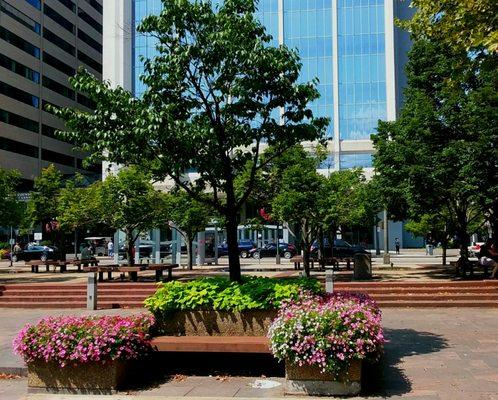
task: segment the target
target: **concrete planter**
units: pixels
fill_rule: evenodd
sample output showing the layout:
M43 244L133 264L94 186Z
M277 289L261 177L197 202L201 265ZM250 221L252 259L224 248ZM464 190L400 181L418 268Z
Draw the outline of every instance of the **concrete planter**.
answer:
M128 362L119 360L102 363L92 362L74 365L68 365L62 368L57 364L52 362L37 361L28 364L28 390L31 392L52 392L104 394L114 393L121 387L125 380L125 373L128 366Z
M165 316L157 318L156 323L158 334L170 336L266 336L269 328L273 320L277 314L277 310L250 310L238 312L204 310L202 311L178 311L166 314Z
M336 396L357 395L361 389L361 361L355 359L351 364L347 371L336 377L331 374L323 374L318 367L308 366L298 366L286 361L285 366L286 375L285 388L285 393L295 395L332 396Z

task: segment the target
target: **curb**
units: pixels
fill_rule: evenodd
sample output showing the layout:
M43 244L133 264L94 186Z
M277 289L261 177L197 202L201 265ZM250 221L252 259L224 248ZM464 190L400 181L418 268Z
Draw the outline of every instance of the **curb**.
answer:
M26 366L22 367L0 367L0 374L4 374L17 375L23 377L27 377L28 374L28 370Z

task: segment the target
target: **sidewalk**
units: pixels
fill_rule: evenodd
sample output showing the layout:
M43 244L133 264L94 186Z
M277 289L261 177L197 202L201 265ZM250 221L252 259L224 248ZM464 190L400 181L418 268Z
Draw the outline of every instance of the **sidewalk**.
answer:
M388 340L385 358L380 370L370 372L376 375L370 382L371 386L365 389L365 395L356 399L379 398L418 400L498 400L498 309L385 309L383 313L385 329ZM112 396L27 395L25 379L11 380L0 380L0 399L5 400L56 400L124 399L129 400L180 399L184 400L200 398L204 400L230 398L283 398L282 385L267 389L258 389L250 386L258 379L281 383L282 377L188 377L178 376L173 378L165 377L153 387ZM17 359L9 353L11 340L17 329L25 322L34 321L48 311L0 310L0 367ZM58 311L54 314L70 314L76 311ZM113 310L113 312L123 313L123 310Z

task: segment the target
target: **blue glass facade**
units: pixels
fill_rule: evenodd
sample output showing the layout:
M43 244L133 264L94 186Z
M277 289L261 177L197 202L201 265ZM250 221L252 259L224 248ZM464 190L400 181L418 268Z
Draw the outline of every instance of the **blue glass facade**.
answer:
M319 81L318 88L322 96L310 106L316 115L329 117L331 121L326 137L345 141L369 139L375 132L378 120L387 118L386 91L385 10L384 0L282 0L283 14L279 14L279 0L260 0L259 9L256 15L273 38L272 45L279 45L279 31L283 32L283 43L289 47L298 49L303 63L301 81L310 81L316 77ZM155 40L136 33L134 41L134 94L140 96L145 89L139 78L144 69L139 56L152 57L155 51ZM352 154L332 154L327 161L327 169L337 159L339 168L348 168L357 166L370 167L372 156L362 151ZM134 0L134 23L138 23L147 15L160 12L161 0ZM337 62L338 77L333 76L335 62ZM338 120L338 131L334 132L334 119ZM333 37L336 22L337 38Z
M327 137L333 138L333 121L334 117L333 106L333 49L332 26L332 0L315 0L311 1L295 0L286 0L284 4L284 42L288 47L298 49L302 60L301 81L309 81L315 78L319 79L318 88L321 94L320 98L312 104L311 108L316 116L325 116L332 119L327 131Z
M386 83L385 58L384 0L338 0L338 36L339 98L339 125L341 140L348 140L369 139L371 134L375 133L378 119L386 119Z

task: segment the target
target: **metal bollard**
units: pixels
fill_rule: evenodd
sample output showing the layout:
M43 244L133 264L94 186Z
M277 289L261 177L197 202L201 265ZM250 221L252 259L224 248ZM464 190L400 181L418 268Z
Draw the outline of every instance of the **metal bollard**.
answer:
M327 293L333 293L334 289L334 285L333 280L334 271L333 268L326 268L325 284L325 288Z
M87 309L90 310L96 310L97 308L97 274L92 272L87 274Z

